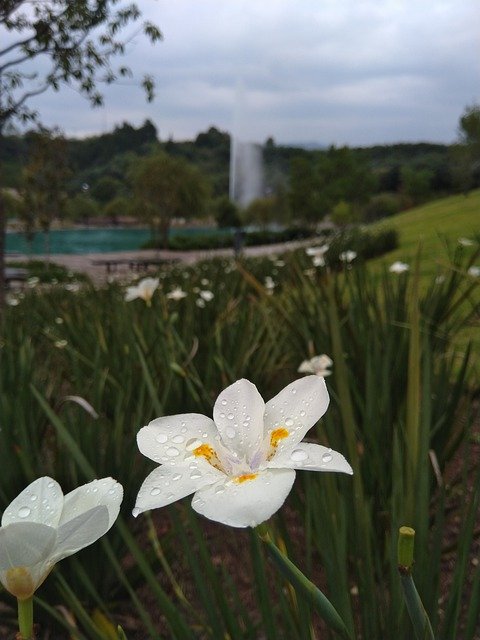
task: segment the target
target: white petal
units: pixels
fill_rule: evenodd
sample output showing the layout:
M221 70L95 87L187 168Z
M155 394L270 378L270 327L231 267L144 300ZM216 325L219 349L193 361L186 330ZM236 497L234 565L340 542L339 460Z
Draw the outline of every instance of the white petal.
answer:
M47 525L35 522L15 522L0 528L0 571L4 571L14 567L23 566L28 567L43 561L48 558L54 546L57 535L56 529Z
M66 557L71 555L96 541L110 529L108 508L104 505L100 505L80 514L59 527L57 537L57 541L51 558L55 563Z
M328 407L329 397L325 382L322 377L312 375L297 380L286 387L276 396L266 403L265 416L265 428L268 433L277 429L285 429L290 434L279 442L276 452L276 456L285 451L291 451L303 438L308 430L324 415Z
M241 457L245 456L249 461L262 445L264 437L264 418L265 404L255 385L242 378L222 391L215 402L213 414L215 423L226 447L235 452Z
M110 477L106 478L98 479L79 487L66 495L64 501L64 505L60 520L58 525L63 525L79 515L95 507L103 505L107 507L109 520L109 528L113 525L118 515L123 496L123 486Z
M192 501L192 507L199 513L212 520L234 527L254 527L271 517L283 504L291 489L295 478L295 471L287 469L272 470L268 469L261 472L253 479L238 483L232 480L225 483L220 482L197 491Z
M139 297L139 294L138 287L134 286L135 287L128 287L125 294L125 301L131 301Z
M306 373L313 374L314 372L312 365L310 360L304 360L300 365L297 371L301 373Z
M140 430L137 436L138 447L142 454L156 462L175 467L185 465L194 459L193 450L202 445L209 445L214 449L219 437L215 425L211 419L202 414L181 414L163 417L154 420Z
M52 527L56 527L59 521L63 505L63 493L59 484L54 480L48 476L37 479L25 488L10 504L6 509L3 515L1 523L4 526L16 522L35 522L45 524Z
M274 456L268 464L269 468L287 468L302 469L316 471L339 472L353 474L352 468L342 454L321 445L308 443L298 443L291 452L283 452Z
M147 510L164 507L188 495L209 484L213 484L225 475L215 469L201 459L198 463L192 463L192 469L188 466L177 469L162 465L149 474L140 488L133 513L136 516Z

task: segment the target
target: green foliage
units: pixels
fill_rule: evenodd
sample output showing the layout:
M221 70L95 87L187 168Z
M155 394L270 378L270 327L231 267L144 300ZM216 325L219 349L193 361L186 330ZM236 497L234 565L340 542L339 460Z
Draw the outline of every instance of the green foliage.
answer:
M281 204L276 196L269 196L271 197L258 198L252 201L242 213L242 218L245 224L252 224L265 228L273 224L283 222L285 219L284 211L282 211Z
M132 179L136 201L143 217L150 225L154 234L164 247L168 247L168 235L171 222L175 218L184 218L201 217L205 212L209 192L208 183L196 167L180 158L173 158L163 153L139 161L132 169Z
M212 208L214 213L214 217L219 228L241 227L241 222L237 206L227 196L223 196L216 199L213 203Z
M399 212L401 208L400 196L394 194L385 192L372 196L368 203L365 206L362 211L362 219L366 222L372 222L376 220L391 216Z
M125 217L131 215L132 211L132 201L129 199L121 196L117 196L106 204L103 209L103 214L107 217L114 221L118 221L118 218Z
M123 189L123 185L121 181L110 176L102 176L91 189L91 196L102 205L106 205L110 201L119 196Z
M99 215L100 211L99 207L95 200L87 195L79 194L69 199L66 205L66 213L68 218L76 222L88 223L91 219L96 217Z

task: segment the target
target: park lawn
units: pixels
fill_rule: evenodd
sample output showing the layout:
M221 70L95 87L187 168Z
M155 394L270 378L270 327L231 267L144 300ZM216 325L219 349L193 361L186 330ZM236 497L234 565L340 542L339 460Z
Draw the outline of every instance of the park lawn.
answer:
M458 195L434 201L380 221L371 226L372 231L377 231L384 228L395 228L399 234L399 248L377 259L371 261L370 265L389 264L398 260L411 264L421 246L422 265L421 269L422 275L428 276L440 272L448 262L445 248L446 242L453 251L458 245L458 239L464 237L478 240L480 235L480 190L475 190L466 195ZM476 246L463 248L465 252L475 252Z

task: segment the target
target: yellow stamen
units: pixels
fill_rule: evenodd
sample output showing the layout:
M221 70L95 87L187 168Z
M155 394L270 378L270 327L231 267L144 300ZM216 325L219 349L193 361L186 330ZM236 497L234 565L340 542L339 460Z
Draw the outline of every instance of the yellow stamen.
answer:
M248 474L245 474L238 476L234 478L234 482L241 484L247 481L255 479L258 475L257 473L252 473Z
M206 444L202 444L193 450L193 454L197 457L202 457L212 466L223 472L225 472L221 464L216 452L210 445Z
M281 427L272 431L270 435L270 442L272 447L276 448L281 440L286 438L289 434L288 430L283 427Z

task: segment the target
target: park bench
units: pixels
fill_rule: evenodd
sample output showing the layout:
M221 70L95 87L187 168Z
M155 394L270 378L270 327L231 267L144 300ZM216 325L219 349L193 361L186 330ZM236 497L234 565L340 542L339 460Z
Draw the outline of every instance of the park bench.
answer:
M108 274L115 272L120 265L128 265L129 270L138 272L147 270L151 266L159 266L169 264L177 260L177 258L168 259L152 258L110 258L108 259L96 259L92 260L92 264L96 266L105 266L106 270Z
M28 270L21 268L10 267L6 267L4 271L4 278L7 288L11 286L13 282L19 283L23 283L27 280L28 276Z

